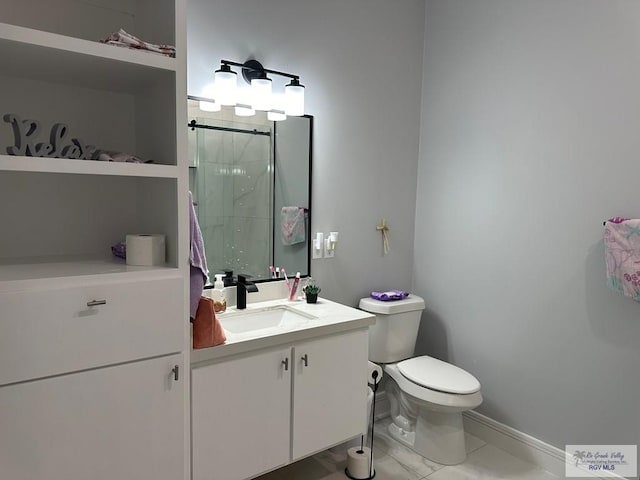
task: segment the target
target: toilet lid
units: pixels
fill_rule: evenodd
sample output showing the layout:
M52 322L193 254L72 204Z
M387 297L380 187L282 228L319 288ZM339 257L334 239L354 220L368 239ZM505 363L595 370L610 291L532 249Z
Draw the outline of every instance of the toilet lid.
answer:
M424 387L442 392L458 394L469 394L474 393L480 390L480 383L474 376L462 369L450 364L428 356L421 356L402 361L397 364L398 369L403 376L413 382Z

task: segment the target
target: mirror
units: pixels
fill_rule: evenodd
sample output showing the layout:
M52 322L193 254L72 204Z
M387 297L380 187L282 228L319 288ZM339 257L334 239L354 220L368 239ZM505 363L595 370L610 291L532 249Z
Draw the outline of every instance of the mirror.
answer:
M236 116L233 107L224 107L218 112L201 111L197 97L188 97L189 183L203 236L211 283L215 274L228 270L251 275L254 281L267 281L272 279L271 266L284 268L290 277L300 272L301 276L310 275L311 166L311 153L313 120L312 116L292 117L276 122L268 120L265 112L258 112L252 117Z

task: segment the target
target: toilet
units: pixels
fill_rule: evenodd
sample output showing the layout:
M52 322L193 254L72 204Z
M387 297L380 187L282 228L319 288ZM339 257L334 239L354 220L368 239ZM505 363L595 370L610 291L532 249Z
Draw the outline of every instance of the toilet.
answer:
M389 426L389 434L394 438L422 456L440 464L455 465L464 462L466 455L462 412L475 408L482 403L479 380L461 368L428 356L413 357L422 312L426 306L424 300L417 295L409 295L406 299L394 301L381 301L371 298L360 299L359 308L376 315L376 324L369 328L369 360L381 364L388 378L385 389L390 402L392 422Z

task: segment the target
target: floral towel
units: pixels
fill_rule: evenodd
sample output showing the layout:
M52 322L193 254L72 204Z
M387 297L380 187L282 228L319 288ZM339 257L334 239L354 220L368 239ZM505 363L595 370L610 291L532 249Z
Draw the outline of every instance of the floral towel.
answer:
M293 206L286 206L281 208L281 237L283 245L287 246L305 242L306 238L305 234L306 230L305 225L305 210L303 207Z
M605 222L604 239L607 281L607 285L613 290L640 302L640 219L628 219L616 217Z
M133 49L149 51L171 57L175 57L175 47L170 45L154 44L143 41L121 29L120 30L109 35L107 38L100 40L101 43Z

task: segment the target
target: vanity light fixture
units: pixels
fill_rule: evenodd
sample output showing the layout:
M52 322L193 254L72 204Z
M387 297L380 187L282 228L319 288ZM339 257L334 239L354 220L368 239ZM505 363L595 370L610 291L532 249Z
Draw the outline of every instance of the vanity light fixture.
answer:
M233 106L236 104L237 86L237 74L233 71L231 69L229 65L223 63L220 69L215 71L214 75L215 97L215 102L227 106Z
M300 84L298 78L293 78L290 83L285 86L285 114L291 116L300 116L304 115L304 86Z
M260 111L269 111L272 107L272 80L267 77L266 74L262 74L260 77L251 79L251 100L253 108Z
M268 118L274 121L283 120L288 116L304 116L304 85L300 84L299 76L284 72L264 68L260 62L254 59L250 59L243 63L226 60L221 60L221 68L215 71L214 79L215 91L215 96L213 100L216 104L228 106L237 106L237 75L230 67L240 67L244 80L251 85L251 109L264 111L268 112ZM274 96L272 90L272 81L266 74L276 75L289 78L290 82L284 88L284 105L274 105ZM245 115L249 112L246 105L242 105Z

